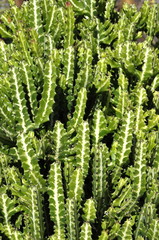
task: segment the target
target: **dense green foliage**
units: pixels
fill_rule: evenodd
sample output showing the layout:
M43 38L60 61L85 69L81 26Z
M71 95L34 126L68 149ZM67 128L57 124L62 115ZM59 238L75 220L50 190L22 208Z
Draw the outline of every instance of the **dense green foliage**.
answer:
M11 9L1 15L0 34L3 39L0 43L0 156L1 175L0 206L0 231L3 239L16 240L41 240L45 239L56 240L105 240L109 239L126 240L159 240L159 94L159 45L157 37L159 33L159 9L157 5L149 6L148 2L144 3L140 11L135 8L125 5L120 14L114 10L115 0L87 0L66 2L62 0L32 0L25 2L21 8L15 6L14 1L10 0Z

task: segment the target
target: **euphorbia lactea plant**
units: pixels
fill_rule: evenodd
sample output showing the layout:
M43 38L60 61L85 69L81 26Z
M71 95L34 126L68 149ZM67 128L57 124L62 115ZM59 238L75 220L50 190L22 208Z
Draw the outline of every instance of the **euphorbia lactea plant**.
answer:
M31 0L25 3L19 8L10 0L11 8L1 15L0 32L1 37L0 46L0 140L1 185L0 204L1 214L0 229L3 239L34 240L52 239L57 240L75 240L138 239L159 240L158 208L159 202L159 185L158 181L159 165L159 73L158 42L154 40L159 35L159 14L158 5L149 6L146 1L138 12L135 6L125 5L120 14L114 10L115 0L89 0L76 1L52 0ZM146 37L143 42L137 41L144 33Z

